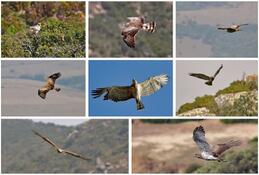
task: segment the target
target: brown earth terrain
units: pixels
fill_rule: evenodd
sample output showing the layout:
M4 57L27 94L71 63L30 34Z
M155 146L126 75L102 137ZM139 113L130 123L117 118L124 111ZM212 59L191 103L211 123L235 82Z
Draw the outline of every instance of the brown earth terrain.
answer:
M229 151L241 150L247 147L248 141L257 136L257 124L223 124L218 120L214 120L193 121L176 124L155 124L143 123L139 121L133 123L132 130L132 172L137 173L175 173L183 173L191 164L203 165L210 163L193 157L194 153L198 153L198 149L193 141L192 136L193 129L197 126L202 125L206 132L206 137L209 143L212 145L226 141L230 139L237 139L242 141L242 145L232 149Z

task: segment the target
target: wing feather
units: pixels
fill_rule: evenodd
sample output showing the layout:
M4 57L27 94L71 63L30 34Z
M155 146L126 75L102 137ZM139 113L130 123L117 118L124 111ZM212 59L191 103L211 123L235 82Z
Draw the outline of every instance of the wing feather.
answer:
M241 141L237 140L234 141L232 140L226 143L220 144L218 144L216 149L214 150L213 151L213 155L217 157L218 157L224 152L232 147L241 145Z
M135 36L139 30L139 28L135 27L128 27L124 28L122 32L123 38L123 40L129 47L134 48L135 46Z
M206 152L211 153L212 151L211 152L211 147L206 140L205 136L205 132L203 127L201 126L197 127L196 127L193 132L193 139L194 141L197 145L201 153L202 152Z
M217 71L215 73L213 77L215 78L220 71L223 67L223 64L221 64L221 65Z
M56 144L46 137L37 132L38 131L32 130L32 132L36 135L40 137L45 141L49 143L51 145L57 149L60 149L60 147L56 145Z
M210 80L211 78L208 76L204 74L200 73L189 73L189 75L194 77L206 80Z
M63 150L63 152L72 156L83 159L83 160L87 160L88 161L92 159L88 158L87 158L81 155L71 151L67 150Z
M166 85L168 80L168 76L166 74L162 74L157 76L151 77L143 82L141 84L140 82L141 90L141 96L146 96L150 95L154 93L164 86L165 85Z

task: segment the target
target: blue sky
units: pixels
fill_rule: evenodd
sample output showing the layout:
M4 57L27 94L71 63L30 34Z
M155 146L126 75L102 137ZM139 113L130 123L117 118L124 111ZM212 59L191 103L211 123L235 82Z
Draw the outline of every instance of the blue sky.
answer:
M172 115L172 61L89 61L89 116L117 116L119 115L124 116L165 116ZM145 107L143 110L136 110L135 100L131 99L127 101L121 102L115 102L108 100L103 100L103 97L93 99L91 95L91 91L97 88L113 86L119 85L120 86L126 86L131 84L132 78L135 78L139 83L147 79L151 76L159 75L161 74L165 74L169 75L169 79L168 84L158 91L152 95L143 97L142 101Z

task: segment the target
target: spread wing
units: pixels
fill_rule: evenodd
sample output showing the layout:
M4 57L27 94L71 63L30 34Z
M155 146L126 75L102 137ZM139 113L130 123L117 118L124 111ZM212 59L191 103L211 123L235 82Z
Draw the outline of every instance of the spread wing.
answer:
M129 47L134 48L135 46L135 36L139 30L139 28L135 27L126 27L128 28L124 28L122 32L123 38L123 40Z
M189 73L189 75L194 77L206 80L210 80L211 78L208 76L204 74L198 73Z
M162 74L157 76L151 77L143 82L141 84L140 82L141 90L141 96L146 96L150 95L154 93L164 86L165 85L166 85L168 80L168 76L166 74Z
M55 81L57 79L61 76L61 73L59 72L57 73L55 73L49 76L48 78L49 78Z
M201 126L197 127L196 127L193 132L193 139L194 141L197 145L201 153L202 152L206 152L210 153L212 152L211 149L210 145L207 142L205 136L205 132L203 127Z
M247 23L245 24L239 24L238 27L248 25Z
M129 86L112 86L114 87L102 88L97 88L96 90L92 90L92 94L93 98L97 98L101 96L105 93L107 94L104 96L104 100L108 100L109 99L116 102L121 101L125 101L131 98L133 98L132 90L130 89L133 87Z
M68 150L63 150L64 153L65 151L65 153L75 157L80 158L84 160L88 160L86 161L92 160L81 155Z
M229 28L220 27L216 29L220 30L227 30Z
M230 140L232 141L226 142L228 143L218 144L216 149L214 150L213 151L213 155L217 157L221 155L221 154L232 147L241 145L241 141L237 140L236 141Z
M57 149L60 149L56 144L51 141L51 140L37 132L33 130L31 131L36 135L40 137L45 141L49 143L51 145Z
M220 71L223 67L222 63L221 65L217 71L215 73L213 77L215 78Z

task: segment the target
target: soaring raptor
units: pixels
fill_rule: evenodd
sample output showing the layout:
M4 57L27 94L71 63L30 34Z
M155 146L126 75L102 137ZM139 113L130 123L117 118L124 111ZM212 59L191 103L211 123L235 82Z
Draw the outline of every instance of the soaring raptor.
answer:
M229 33L238 32L236 31L241 31L240 28L242 26L247 25L249 24L241 24L237 25L232 25L229 27L222 27L216 28L220 30L225 30Z
M128 100L132 98L135 98L137 107L137 110L140 110L144 108L144 106L142 102L141 101L141 97L150 95L154 93L167 84L168 78L167 74L162 74L157 76L151 77L143 82L139 83L134 79L132 80L132 84L129 86L114 86L110 87L98 88L97 89L92 91L92 94L93 98L97 98L101 96L105 93L106 93L104 96L104 100L111 100L115 102L124 101Z
M152 33L155 32L156 23L154 21L147 23L144 22L144 17L128 17L128 21L129 20L122 28L122 30L121 34L123 38L123 40L129 47L134 48L135 48L136 36L136 35L140 29L141 30Z
M92 160L88 158L85 158L85 157L81 155L68 150L63 149L58 146L48 138L42 135L36 131L32 130L33 133L41 138L48 143L53 147L55 148L58 153L61 153L70 155L84 160Z
M212 146L207 143L205 136L205 131L203 127L201 126L197 127L196 127L193 132L193 139L194 141L197 145L199 149L200 153L201 154L195 154L194 156L200 159L202 159L212 161L225 161L221 159L221 157L222 153L226 151L232 147L241 145L241 142L238 140L231 140L225 143L220 144L216 144L218 145L212 147Z
M223 67L223 65L221 65L218 70L217 70L213 76L209 76L201 73L189 73L190 77L191 76L205 80L207 81L204 83L210 86L212 86L212 82L213 82L215 78Z
M60 91L60 88L55 88L55 83L56 79L58 79L61 75L61 73L56 73L51 75L50 75L47 80L45 85L38 90L38 95L43 99L47 98L46 97L46 94L51 90L55 89L57 92Z

